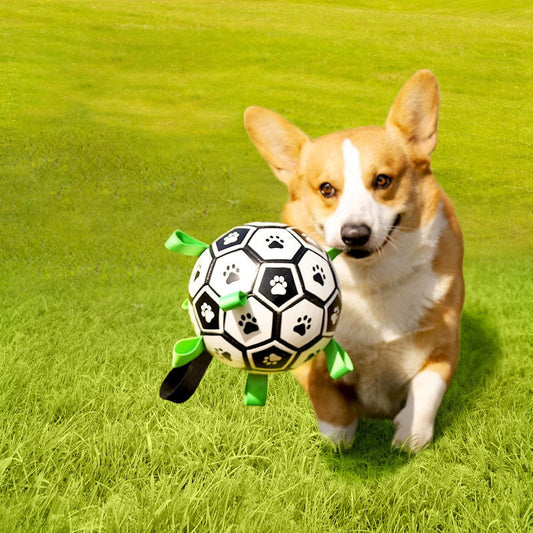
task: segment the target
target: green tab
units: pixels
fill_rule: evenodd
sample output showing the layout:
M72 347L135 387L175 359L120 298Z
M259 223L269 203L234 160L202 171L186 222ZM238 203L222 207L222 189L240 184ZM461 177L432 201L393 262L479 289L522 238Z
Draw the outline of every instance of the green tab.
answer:
M193 238L187 234L177 229L170 237L165 244L165 247L171 251L185 255L198 257L210 246Z
M332 338L325 349L328 372L333 379L338 379L354 369L353 364L349 356L337 342Z
M189 300L187 299L185 299L182 304L180 309L187 310L189 309Z
M332 261L339 255L344 251L341 249L334 248L330 248L326 253Z
M247 294L239 291L232 293L219 298L219 307L224 311L240 308L245 306L247 301Z
M244 398L244 404L247 406L262 406L266 404L268 385L268 375L264 374L258 374L248 373Z
M205 347L202 336L199 337L189 338L181 340L174 345L172 364L174 368L180 367L191 361L205 351Z

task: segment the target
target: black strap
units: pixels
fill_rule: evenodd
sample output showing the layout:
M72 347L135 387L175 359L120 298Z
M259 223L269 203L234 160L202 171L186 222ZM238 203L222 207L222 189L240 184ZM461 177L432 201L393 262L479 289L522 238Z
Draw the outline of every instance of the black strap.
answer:
M182 403L188 400L196 390L207 368L212 360L212 357L206 350L197 357L188 363L177 368L173 368L168 374L161 385L159 393L160 398L171 401L175 403Z

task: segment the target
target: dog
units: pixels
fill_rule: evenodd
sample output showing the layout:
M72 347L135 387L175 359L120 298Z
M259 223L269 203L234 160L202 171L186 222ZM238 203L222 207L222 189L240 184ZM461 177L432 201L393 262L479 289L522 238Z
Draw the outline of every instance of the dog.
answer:
M282 221L308 234L324 246L343 250L334 263L342 291L343 305L335 336L350 356L355 370L335 381L328 375L324 353L320 354L293 372L309 397L317 417L320 432L337 444L347 446L353 444L358 420L365 417L393 419L396 429L391 445L412 452L418 452L433 440L435 416L455 371L459 353L460 319L464 298L462 233L451 201L438 184L432 172L430 157L436 146L439 105L439 85L432 72L423 69L410 78L395 99L384 127L365 127L332 133L313 140L277 113L253 105L244 112L244 125L251 139L278 179L288 187L289 198L283 209Z

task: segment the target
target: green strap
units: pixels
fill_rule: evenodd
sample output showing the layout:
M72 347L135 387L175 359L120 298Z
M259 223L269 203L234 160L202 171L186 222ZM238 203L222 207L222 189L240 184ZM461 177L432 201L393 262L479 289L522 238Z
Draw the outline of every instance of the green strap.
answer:
M257 374L249 373L247 377L244 399L244 404L247 406L262 406L266 404L268 385L268 375L264 374Z
M239 291L223 296L219 297L219 307L224 311L240 308L245 306L247 301L247 294L241 291Z
M333 379L338 379L354 369L353 364L349 356L337 342L333 338L325 348L325 350L328 372Z
M177 229L169 238L165 244L165 247L171 251L185 255L198 257L210 246L193 238L187 234Z
M332 261L339 255L344 251L341 249L334 248L330 248L326 253Z
M180 340L174 347L173 353L172 366L175 368L180 367L191 361L201 354L205 349L202 335L201 337L188 338Z

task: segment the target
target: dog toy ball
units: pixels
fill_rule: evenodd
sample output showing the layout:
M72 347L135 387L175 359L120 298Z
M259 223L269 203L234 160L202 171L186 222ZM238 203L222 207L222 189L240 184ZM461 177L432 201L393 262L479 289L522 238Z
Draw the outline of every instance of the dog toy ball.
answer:
M306 362L321 351L325 351L330 375L336 379L353 369L351 360L333 338L341 310L341 297L338 282L331 260L338 252L335 248L326 253L313 239L296 229L283 224L269 223L251 223L233 228L222 235L209 246L178 230L167 241L166 246L170 251L197 257L188 285L188 298L185 303L197 336L181 340L174 347L172 364L174 368L161 387L160 397L179 403L189 398L199 383L210 361L215 358L234 368L248 371L245 395L245 405L264 405L267 393L267 379L269 374L296 368Z

